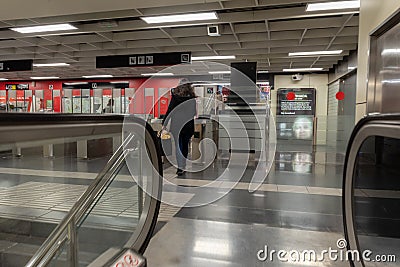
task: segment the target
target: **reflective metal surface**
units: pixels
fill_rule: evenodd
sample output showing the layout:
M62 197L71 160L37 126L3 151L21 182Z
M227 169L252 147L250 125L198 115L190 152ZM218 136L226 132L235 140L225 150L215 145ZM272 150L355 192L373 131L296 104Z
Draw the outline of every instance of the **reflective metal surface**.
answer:
M399 112L400 110L398 103L400 96L399 86L400 86L400 44L400 11L399 11L394 15L371 35L370 59L369 68L368 88L367 99L367 109L368 113L372 113L376 112L383 113L392 113Z

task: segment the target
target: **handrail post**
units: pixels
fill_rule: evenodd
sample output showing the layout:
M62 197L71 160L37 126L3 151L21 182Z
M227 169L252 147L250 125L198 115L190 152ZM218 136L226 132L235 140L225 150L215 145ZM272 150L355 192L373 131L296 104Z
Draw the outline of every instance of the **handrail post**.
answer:
M75 219L74 219L69 223L68 228L68 229L69 249L69 251L68 249L69 254L67 258L68 261L72 267L77 267L78 265L78 248L77 231L75 221Z

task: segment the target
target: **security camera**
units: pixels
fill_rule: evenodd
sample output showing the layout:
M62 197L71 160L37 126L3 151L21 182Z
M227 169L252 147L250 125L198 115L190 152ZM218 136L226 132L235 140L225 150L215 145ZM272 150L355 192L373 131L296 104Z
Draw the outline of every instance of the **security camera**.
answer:
M220 28L216 25L208 25L207 27L208 35L211 36L220 36L219 29Z
M303 75L301 74L296 74L292 75L292 80L295 81L301 81L303 79Z

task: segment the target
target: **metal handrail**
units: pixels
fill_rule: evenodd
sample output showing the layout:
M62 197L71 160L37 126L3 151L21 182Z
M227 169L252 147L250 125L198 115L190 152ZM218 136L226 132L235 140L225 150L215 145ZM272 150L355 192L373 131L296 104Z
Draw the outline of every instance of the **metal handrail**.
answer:
M101 172L97 176L87 190L79 199L72 208L70 212L53 231L48 238L39 249L27 264L26 266L32 267L35 266L45 266L49 263L63 242L58 242L66 231L71 223L79 222L83 216L97 198L98 194L103 191L113 177L121 162L124 158L124 148L132 139L135 135L130 134L107 163Z

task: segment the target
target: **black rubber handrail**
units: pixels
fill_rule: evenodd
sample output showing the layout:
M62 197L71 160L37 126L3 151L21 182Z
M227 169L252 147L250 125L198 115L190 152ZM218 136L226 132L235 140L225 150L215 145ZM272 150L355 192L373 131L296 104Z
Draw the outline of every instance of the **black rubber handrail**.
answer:
M384 130L385 131L390 128L398 128L400 125L400 114L378 114L366 116L358 122L353 131L349 140L346 152L345 161L343 172L342 191L342 203L343 223L345 239L347 240L347 249L359 249L358 239L355 233L355 225L347 225L350 220L354 222L354 212L348 214L347 210L354 210L352 206L349 208L347 205L353 205L354 191L354 183L352 182L354 178L354 173L347 175L351 170L349 164L351 153L355 148L355 143L359 143L357 139L363 138L363 140L367 140L361 134L367 128L372 126L376 129L382 130L381 136L385 136ZM356 240L356 247L351 247L351 240ZM355 262L350 261L351 266L355 266ZM348 188L347 184L352 184L352 188ZM351 191L351 195L345 193ZM361 263L357 263L359 264L364 265Z

